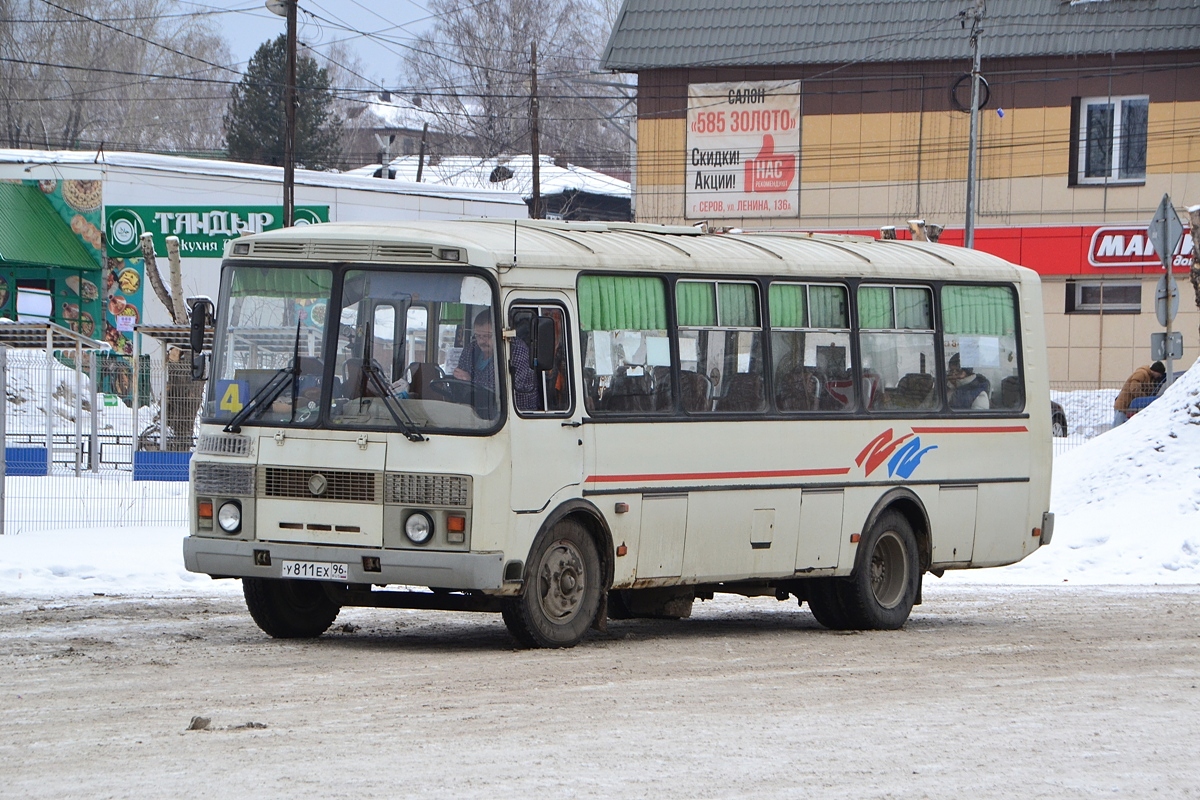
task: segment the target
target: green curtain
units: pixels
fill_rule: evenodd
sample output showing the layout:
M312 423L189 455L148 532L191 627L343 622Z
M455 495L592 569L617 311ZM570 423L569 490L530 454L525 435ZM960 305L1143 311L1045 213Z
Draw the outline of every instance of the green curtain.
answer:
M676 286L678 325L685 327L715 327L717 323L715 284L710 282L679 281Z
M847 313L846 293L844 288L839 286L810 286L808 291L811 308L811 327L820 328L850 329Z
M657 278L609 275L589 275L579 277L577 294L579 306L581 328L586 331L599 330L645 330L666 331L666 295L663 281Z
M1000 286L945 286L942 290L942 309L944 333L948 335L963 335L1012 336L1015 332L1015 308L1012 289Z
M774 328L803 328L808 327L807 303L805 297L805 286L797 284L772 283L769 288L769 304L771 323Z
M234 272L231 295L235 297L262 296L301 299L328 298L332 287L332 272L328 270L310 269L291 269L248 267L237 267Z
M720 327L735 327L746 328L759 327L759 317L757 303L757 287L753 284L720 282L718 286L718 294L720 306L719 323Z
M896 287L895 292L896 316L896 327L902 329L932 329L931 297L929 291L923 288L908 288Z
M890 287L865 286L858 289L858 299L859 323L861 329L889 329L893 327L892 291Z

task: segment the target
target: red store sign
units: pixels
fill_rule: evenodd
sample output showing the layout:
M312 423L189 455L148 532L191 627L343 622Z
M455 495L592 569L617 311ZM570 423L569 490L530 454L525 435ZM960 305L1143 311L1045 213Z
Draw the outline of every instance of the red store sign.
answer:
M1029 268L1043 275L1091 275L1161 273L1164 269L1147 236L1145 224L1132 223L1118 226L1037 226L976 229L975 248ZM1172 270L1176 272L1190 270L1194 257L1191 235L1186 231L1172 257ZM940 239L940 243L959 246L963 243L963 229L946 229ZM908 229L897 228L897 236L903 239L911 238ZM852 232L878 237L878 231L860 230Z

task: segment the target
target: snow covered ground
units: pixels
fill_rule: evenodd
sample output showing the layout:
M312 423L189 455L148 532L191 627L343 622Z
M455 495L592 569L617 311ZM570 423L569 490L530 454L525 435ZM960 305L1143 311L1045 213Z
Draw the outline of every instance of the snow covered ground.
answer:
M1200 584L1200 369L1192 369L1157 401L1126 424L1056 458L1051 506L1057 517L1053 542L1016 565L997 569L950 572L940 581L928 577L929 585L996 584L1020 585L1041 584ZM241 593L238 581L215 581L183 570L181 551L184 529L156 527L117 527L33 532L0 537L0 594L41 597L105 594L138 595L219 594Z

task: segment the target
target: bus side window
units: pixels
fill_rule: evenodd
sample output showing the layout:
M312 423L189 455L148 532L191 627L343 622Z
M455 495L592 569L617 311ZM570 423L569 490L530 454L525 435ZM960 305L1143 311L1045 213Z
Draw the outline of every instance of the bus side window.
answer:
M856 400L854 386L850 341L851 337L846 289L839 285L806 284L774 282L769 287L769 301L774 387L776 408L783 412L831 412L853 410Z
M1024 408L1024 397L1019 370L1020 361L1016 339L1016 312L1013 289L1008 286L986 285L947 285L941 289L943 340L946 375L946 398L951 410L965 412L995 409L1018 411Z
M766 405L763 376L761 328L757 285L749 283L689 280L679 280L676 285L676 300L683 408L687 413L764 411Z
M932 291L927 287L862 285L858 290L860 341L864 387L864 403L869 411L898 410L930 410L940 408L941 400L934 357L934 329L932 315Z
M510 309L509 322L516 334L509 345L509 371L513 386L514 404L518 412L534 414L545 413L558 414L569 410L571 406L570 378L565 314L561 306L515 306Z
M589 414L616 414L669 413L673 408L670 343L667 334L667 312L665 284L660 278L626 275L582 275L577 282L583 366L585 408Z

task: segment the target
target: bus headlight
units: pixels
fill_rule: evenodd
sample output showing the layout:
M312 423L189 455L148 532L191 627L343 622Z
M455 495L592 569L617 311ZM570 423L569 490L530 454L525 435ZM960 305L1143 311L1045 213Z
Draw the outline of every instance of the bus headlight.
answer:
M236 501L229 501L222 504L218 510L217 521L221 529L227 533L232 534L237 533L241 528L241 505Z
M423 544L429 541L434 531L433 521L429 515L423 512L418 511L411 513L405 522L404 528L406 536L415 544Z

